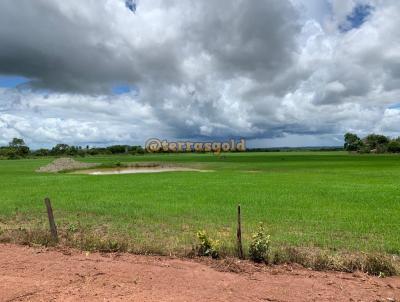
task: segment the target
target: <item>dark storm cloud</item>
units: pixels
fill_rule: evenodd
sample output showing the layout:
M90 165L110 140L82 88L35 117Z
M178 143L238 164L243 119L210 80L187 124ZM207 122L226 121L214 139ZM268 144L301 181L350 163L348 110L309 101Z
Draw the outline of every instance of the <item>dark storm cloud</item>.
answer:
M101 9L99 2L89 1L85 3L78 2L84 9L69 10L53 1L5 0L0 2L0 72L8 74L18 74L34 79L32 86L60 91L97 93L108 91L113 84L120 82L138 83L149 81L163 85L170 85L172 80L177 86L183 82L182 73L182 59L197 55L197 51L208 54L216 68L210 71L232 77L243 74L263 80L270 79L278 72L290 65L292 55L295 49L294 38L299 29L295 24L296 13L288 1L258 1L250 4L246 1L204 1L200 4L190 1L199 12L193 19L183 20L186 24L182 26L171 24L165 24L165 32L171 28L174 33L171 37L147 37L151 32L145 31L152 25L135 23L135 15L124 15L123 7L115 5L115 12ZM118 14L127 19L126 25L144 26L129 29L130 34L121 34L113 23L112 13ZM167 9L184 12L194 8L177 1L169 1ZM142 39L144 43L134 43L129 39Z
M132 48L128 39L117 33L110 22L109 12L100 7L98 1L76 2L76 11L65 8L59 2L42 0L33 1L25 0L5 0L0 2L0 72L4 74L18 74L31 78L33 87L76 93L82 92L93 93L109 92L112 86L123 81L131 83L139 82L149 74L155 78L159 75L168 82L167 74L178 74L177 57L172 45L167 42L160 42L157 49L154 45ZM80 4L84 9L79 9ZM91 10L86 13L85 9Z
M201 51L205 52L210 55L220 71L226 77L245 76L254 77L260 80L270 80L286 68L291 65L293 56L296 51L297 46L295 42L295 38L301 28L297 22L298 16L290 2L277 0L248 2L244 0L224 1L201 1L198 7L199 11L203 12L199 18L195 19L189 28L188 37L194 44L198 43Z

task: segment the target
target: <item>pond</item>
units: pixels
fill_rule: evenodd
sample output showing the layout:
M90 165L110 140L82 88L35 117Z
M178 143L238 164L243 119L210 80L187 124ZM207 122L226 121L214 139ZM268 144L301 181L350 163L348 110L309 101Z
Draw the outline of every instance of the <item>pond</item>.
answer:
M78 170L70 173L75 174L100 175L107 175L130 174L151 173L174 172L212 172L209 170L203 170L181 167L157 166L155 167L128 167L108 168L90 169L82 170Z

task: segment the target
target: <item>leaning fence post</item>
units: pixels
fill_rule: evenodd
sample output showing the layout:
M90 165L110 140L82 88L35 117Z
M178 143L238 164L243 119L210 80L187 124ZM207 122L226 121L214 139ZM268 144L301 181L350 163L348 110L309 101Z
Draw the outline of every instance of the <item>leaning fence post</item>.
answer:
M242 243L242 239L241 222L241 207L242 206L238 205L237 210L237 240L238 256L240 259L244 259Z
M58 237L57 228L55 222L52 208L51 203L49 198L45 198L45 205L46 205L49 222L52 239L55 241L58 241Z

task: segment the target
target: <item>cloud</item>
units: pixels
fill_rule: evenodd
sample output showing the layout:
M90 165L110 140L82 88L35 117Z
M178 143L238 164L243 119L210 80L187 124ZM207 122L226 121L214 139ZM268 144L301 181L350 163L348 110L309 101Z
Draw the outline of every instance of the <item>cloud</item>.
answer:
M373 125L381 125L381 129L394 135L393 121L398 121L394 113L388 114L388 107L400 100L400 39L398 35L400 4L396 1L365 0L339 1L272 0L268 1L223 0L219 1L142 0L137 4L135 15L127 8L124 0L51 1L3 0L0 4L0 74L29 78L30 82L14 89L0 89L0 144L15 136L22 136L35 145L50 145L60 141L79 144L98 144L115 142L142 143L149 137L194 138L246 137L253 140L286 142L285 137L295 141L304 136L304 144L322 142L338 143L338 139L345 131L366 132L374 130ZM360 5L374 6L373 13L360 23L343 32L339 28Z
M0 107L0 143L4 144L8 142L11 137L24 137L33 147L50 146L60 142L66 142L72 144L90 144L97 145L127 142L139 144L143 143L142 138L160 135L169 135L168 129L160 130L162 126L154 117L153 109L149 106L138 102L133 95L105 96L100 97L96 96L61 94L54 93L49 95L26 91L22 93L4 89L0 91L0 97L2 101Z

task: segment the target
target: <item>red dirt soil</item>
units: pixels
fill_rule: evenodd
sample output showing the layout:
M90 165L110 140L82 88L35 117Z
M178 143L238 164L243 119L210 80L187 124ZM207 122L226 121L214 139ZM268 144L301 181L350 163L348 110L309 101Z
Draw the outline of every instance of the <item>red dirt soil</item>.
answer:
M352 274L329 272L316 272L297 267L283 266L272 267L258 266L235 260L216 261L206 260L186 260L163 257L137 256L128 254L110 254L88 253L67 249L32 248L12 245L0 245L0 301L198 301L363 301L400 301L400 278L384 278L371 277L361 273Z

